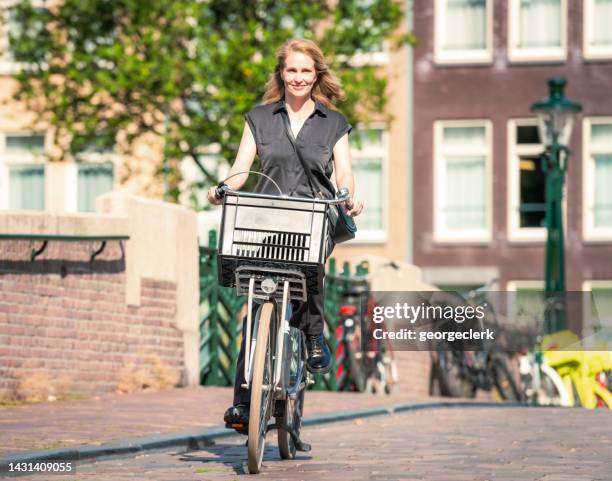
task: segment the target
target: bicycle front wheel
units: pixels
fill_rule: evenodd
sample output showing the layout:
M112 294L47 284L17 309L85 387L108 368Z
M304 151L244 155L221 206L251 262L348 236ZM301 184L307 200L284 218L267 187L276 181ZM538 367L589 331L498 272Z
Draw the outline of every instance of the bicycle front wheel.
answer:
M262 308L257 333L253 367L253 373L251 385L251 395L248 436L248 466L250 474L256 474L260 471L263 458L268 419L270 418L273 395L272 362L270 339L269 333L271 320L274 310L273 302L266 302Z

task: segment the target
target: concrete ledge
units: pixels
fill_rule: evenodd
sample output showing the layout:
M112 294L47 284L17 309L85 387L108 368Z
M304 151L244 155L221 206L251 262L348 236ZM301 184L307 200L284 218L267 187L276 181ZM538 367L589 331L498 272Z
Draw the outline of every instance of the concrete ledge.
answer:
M143 451L166 449L174 447L181 447L194 450L213 444L216 439L234 436L239 436L235 431L222 427L211 428L186 431L174 434L161 435L123 440L98 446L88 446L80 448L71 448L22 452L0 458L0 475L6 473L9 463L47 461L51 460L60 461L81 461L122 456L132 456ZM525 407L519 403L513 402L464 401L435 401L433 402L410 403L356 410L326 413L308 417L303 420L303 426L311 426L336 422L349 421L354 419L433 409L454 408Z

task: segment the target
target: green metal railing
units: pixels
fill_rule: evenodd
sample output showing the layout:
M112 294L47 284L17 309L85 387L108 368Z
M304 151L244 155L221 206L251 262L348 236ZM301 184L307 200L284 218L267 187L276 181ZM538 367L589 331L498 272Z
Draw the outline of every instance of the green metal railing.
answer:
M90 252L90 260L93 261L104 251L108 241L126 241L131 238L127 235L76 235L54 234L20 234L16 233L10 234L4 233L0 233L0 240L20 240L41 241L41 245L36 249L32 248L30 252L30 260L33 261L45 251L49 242L53 241L72 242L82 242L87 241L96 242L100 242L100 246L96 249Z
M246 296L236 297L234 289L219 286L217 279L217 232L209 231L208 246L200 246L200 383L204 385L219 386L229 386L233 384L242 331L242 318L246 311ZM337 390L344 385L341 378L349 372L348 362L342 355L336 359L336 352L338 348L337 330L339 319L339 308L343 300L343 291L352 284L365 283L366 268L358 266L354 274L351 274L349 263L344 263L342 272L337 272L335 258L328 261L328 272L326 276L325 314L328 334L327 340L331 348L334 366L328 375L316 377L314 388L322 390Z

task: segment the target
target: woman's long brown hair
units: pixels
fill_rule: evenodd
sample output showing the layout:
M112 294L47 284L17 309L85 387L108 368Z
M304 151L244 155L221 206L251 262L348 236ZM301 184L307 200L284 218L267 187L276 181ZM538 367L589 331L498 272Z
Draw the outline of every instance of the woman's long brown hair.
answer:
M263 101L266 104L274 103L282 99L285 94L285 90L283 81L281 77L281 71L285 66L288 55L293 52L300 52L312 58L314 62L317 78L311 92L311 96L329 108L335 110L334 101L345 97L340 81L330 70L321 49L312 41L305 39L293 39L288 41L279 48L277 52L277 63L273 73L266 85Z

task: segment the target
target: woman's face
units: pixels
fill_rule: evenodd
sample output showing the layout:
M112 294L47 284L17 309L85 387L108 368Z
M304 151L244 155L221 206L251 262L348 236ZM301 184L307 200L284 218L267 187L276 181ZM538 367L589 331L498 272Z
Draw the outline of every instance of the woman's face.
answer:
M310 93L316 81L315 61L309 56L300 52L291 52L286 59L285 66L280 73L284 83L285 91L296 97L310 96Z

